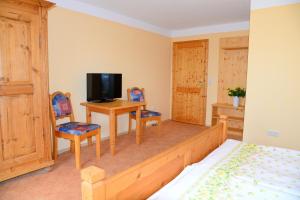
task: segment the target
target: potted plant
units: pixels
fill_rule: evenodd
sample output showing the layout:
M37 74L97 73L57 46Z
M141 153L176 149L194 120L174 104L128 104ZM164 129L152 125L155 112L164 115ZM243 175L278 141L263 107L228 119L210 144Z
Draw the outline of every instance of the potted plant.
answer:
M228 88L228 95L232 97L233 97L233 105L236 109L239 105L239 99L240 97L244 98L246 94L246 92L245 88L242 88L238 87L234 89L232 89Z

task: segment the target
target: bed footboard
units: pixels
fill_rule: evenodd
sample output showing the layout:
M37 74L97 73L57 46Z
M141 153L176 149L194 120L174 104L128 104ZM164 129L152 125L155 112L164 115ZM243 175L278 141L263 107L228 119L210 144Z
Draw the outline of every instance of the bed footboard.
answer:
M82 185L82 200L99 200L122 199L145 199L176 177L186 166L201 160L225 141L227 137L226 131L227 129L227 116L221 116L218 124L185 141L180 143L169 149L151 158L120 173L108 178L105 177L105 172L103 169L93 166L87 167L81 171Z

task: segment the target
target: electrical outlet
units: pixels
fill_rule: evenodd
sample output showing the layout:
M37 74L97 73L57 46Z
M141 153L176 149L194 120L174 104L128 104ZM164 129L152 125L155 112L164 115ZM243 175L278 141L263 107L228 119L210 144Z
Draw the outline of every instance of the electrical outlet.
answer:
M267 133L268 136L274 137L278 137L280 133L279 131L273 130L268 130Z

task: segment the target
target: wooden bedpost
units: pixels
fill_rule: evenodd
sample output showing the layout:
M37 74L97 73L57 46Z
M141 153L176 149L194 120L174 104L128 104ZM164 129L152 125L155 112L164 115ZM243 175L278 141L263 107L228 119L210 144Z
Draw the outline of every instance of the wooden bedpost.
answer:
M105 172L103 169L93 166L91 166L81 170L81 177L82 181L81 185L82 195L82 200L105 200L105 180L104 182L105 176Z
M221 145L227 138L227 123L228 117L225 115L220 115L219 122L219 123L223 124L222 133L222 140Z

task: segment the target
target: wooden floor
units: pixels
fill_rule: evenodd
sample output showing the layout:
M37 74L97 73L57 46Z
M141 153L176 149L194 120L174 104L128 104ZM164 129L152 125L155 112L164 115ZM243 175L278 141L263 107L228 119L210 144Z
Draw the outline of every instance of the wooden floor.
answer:
M101 159L97 160L95 156L95 145L82 148L82 160L83 168L91 165L95 165L105 169L109 177L151 157L192 136L200 133L206 128L200 126L169 121L162 122L161 128L155 127L147 128L144 132L142 145L135 144L135 133L118 136L116 148L116 156L111 156L109 149L109 141L106 140L101 143ZM66 152L59 156L58 160L52 168L48 170L42 170L25 175L0 183L0 200L81 200L80 175L80 171L75 169L74 157L72 153Z

